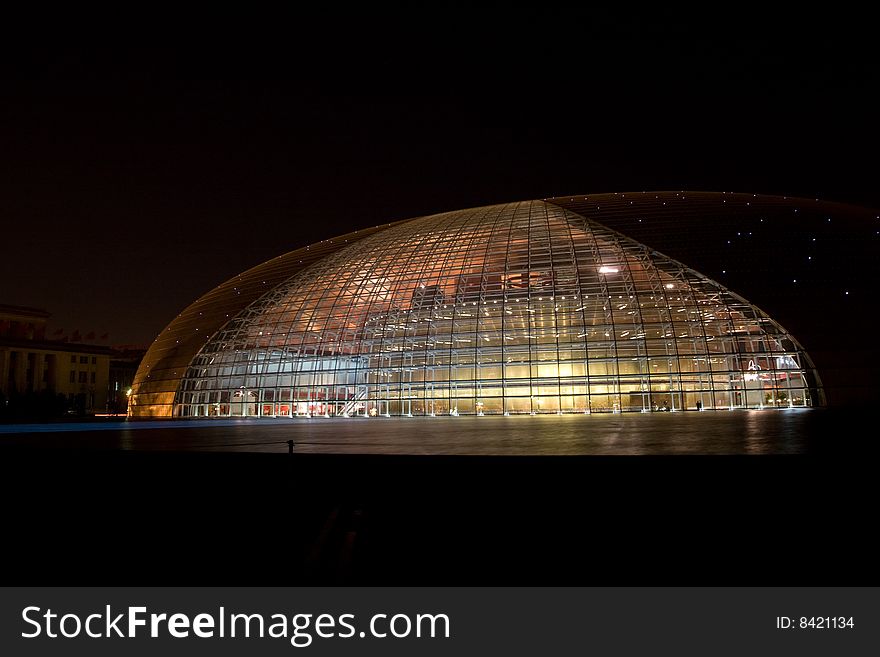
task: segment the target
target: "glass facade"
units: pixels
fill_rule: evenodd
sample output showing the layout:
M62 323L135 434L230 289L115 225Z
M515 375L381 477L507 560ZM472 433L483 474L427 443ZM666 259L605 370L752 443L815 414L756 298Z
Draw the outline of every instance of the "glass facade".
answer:
M594 413L797 407L823 404L821 385L809 357L791 335L759 309L705 276L578 213L551 202L531 201L471 209L412 219L299 250L258 267L213 291L214 300L197 302L170 325L152 357L149 352L134 384L132 414L192 417L263 416L408 416ZM225 318L211 310L219 304L230 310ZM234 307L243 290L247 301Z

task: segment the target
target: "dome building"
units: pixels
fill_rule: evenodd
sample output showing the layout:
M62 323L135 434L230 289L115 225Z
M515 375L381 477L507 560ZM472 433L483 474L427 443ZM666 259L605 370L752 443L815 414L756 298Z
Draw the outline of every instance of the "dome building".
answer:
M810 358L793 336L761 310L717 282L601 223L600 216L654 216L671 210L653 193L594 195L503 204L420 217L360 231L293 251L242 273L198 299L163 330L146 355L134 381L130 407L131 416L220 417L335 417L550 414L808 407L825 404L822 385ZM692 193L690 204L676 211L706 214L723 211L722 194ZM783 203L778 197L759 197L767 208Z

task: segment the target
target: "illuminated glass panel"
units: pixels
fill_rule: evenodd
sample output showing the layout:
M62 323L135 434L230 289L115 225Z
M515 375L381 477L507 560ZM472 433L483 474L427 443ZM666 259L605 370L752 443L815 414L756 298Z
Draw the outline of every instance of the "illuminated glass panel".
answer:
M532 201L464 210L409 220L290 253L238 277L249 298L235 308L236 286L230 281L211 293L225 301L197 304L212 318L197 338L199 319L192 307L165 331L190 339L189 350L175 351L166 337L161 358L148 356L135 384L133 415L210 416L363 416L580 413L813 406L823 403L821 385L807 354L784 329L751 304L700 274L558 203ZM232 311L221 318L218 305Z

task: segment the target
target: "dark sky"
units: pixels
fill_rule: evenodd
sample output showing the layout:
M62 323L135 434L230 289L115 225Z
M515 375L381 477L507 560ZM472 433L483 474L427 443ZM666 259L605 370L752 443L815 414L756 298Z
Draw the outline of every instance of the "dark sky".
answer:
M533 11L462 11L404 16L402 29L379 15L311 16L276 21L269 17L232 27L117 29L110 40L77 33L33 42L26 33L4 51L0 100L0 223L3 233L0 266L0 302L42 307L53 313L53 327L110 333L112 343L147 343L186 305L230 276L284 252L349 230L418 215L499 202L571 194L652 189L705 189L798 195L880 206L877 178L877 66L871 32L858 21L765 22L751 17L738 23L669 17L656 23L600 22L590 13L541 15Z

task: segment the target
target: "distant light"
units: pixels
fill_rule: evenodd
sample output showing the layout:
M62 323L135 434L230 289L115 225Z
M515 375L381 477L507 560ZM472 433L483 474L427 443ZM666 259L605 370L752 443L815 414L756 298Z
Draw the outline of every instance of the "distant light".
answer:
M601 273L605 274L612 273L618 273L619 269L615 267L607 266L601 266L598 271Z
M128 397L131 396L132 392L132 388L128 388L126 392L126 396ZM848 295L848 292L847 293Z
M672 289L674 288L674 284L670 283L668 283L664 286L668 289Z

